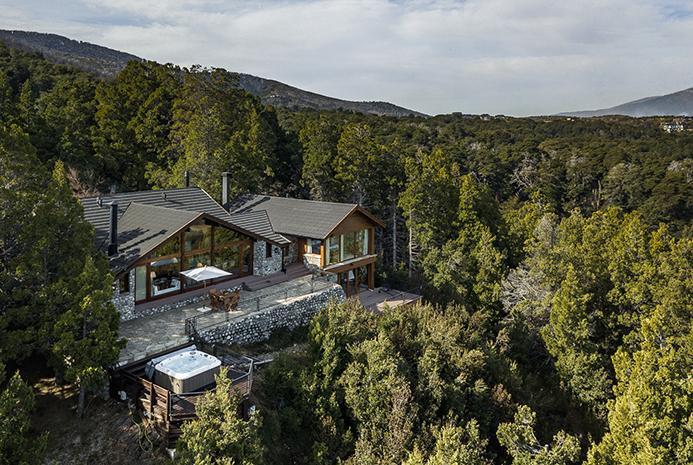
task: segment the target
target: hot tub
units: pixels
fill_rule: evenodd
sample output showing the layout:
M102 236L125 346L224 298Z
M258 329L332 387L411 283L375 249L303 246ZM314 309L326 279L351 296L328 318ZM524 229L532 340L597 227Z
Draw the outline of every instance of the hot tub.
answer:
M176 393L183 393L196 391L203 387L211 384L215 381L214 377L220 370L221 361L213 356L197 350L190 350L173 356L162 361L155 366L155 371L154 382L159 385L168 389Z

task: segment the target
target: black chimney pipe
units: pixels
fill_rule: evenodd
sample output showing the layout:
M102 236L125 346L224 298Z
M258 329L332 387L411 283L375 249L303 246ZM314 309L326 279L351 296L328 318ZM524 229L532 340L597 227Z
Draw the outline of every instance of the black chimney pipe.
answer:
M222 172L222 188L221 203L224 209L228 209L229 205L229 200L228 196L229 188L229 184L231 173L229 172Z
M183 184L185 188L191 187L190 186L190 174L188 170L186 170L184 171L184 175Z
M118 254L118 205L115 201L110 203L110 228L109 235L108 256L112 256Z

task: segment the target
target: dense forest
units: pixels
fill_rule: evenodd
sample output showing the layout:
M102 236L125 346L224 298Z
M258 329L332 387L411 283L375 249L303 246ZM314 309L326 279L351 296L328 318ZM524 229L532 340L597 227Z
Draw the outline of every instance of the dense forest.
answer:
M393 118L352 113L276 110L240 89L233 76L223 70L132 62L112 80L104 80L0 44L0 362L8 373L0 394L0 464L20 450L25 464L40 460L42 443L29 436L32 392L13 371L32 353L44 357L60 376L93 392L120 347L105 262L91 249L92 239L73 196L96 192L180 187L186 170L196 184L218 198L222 171L232 172L231 195L252 192L359 203L387 222L377 238L380 284L423 291L427 303L374 315L353 302L327 307L310 325L304 350L281 356L264 374L257 393L259 413L251 422L235 421L232 399L212 399L180 442L184 463L437 465L442 464L687 464L693 462L692 411L693 334L691 330L692 300L693 132L663 133L658 118L519 118L463 115Z

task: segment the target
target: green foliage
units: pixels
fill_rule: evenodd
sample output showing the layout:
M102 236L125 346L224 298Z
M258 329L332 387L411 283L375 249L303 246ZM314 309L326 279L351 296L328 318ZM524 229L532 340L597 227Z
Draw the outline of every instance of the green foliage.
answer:
M664 294L653 313L643 320L639 332L641 343L633 353L621 347L613 358L617 383L615 387L616 398L610 406L608 420L609 430L600 443L590 450L588 463L604 465L629 464L685 464L693 462L693 441L689 432L693 393L690 378L693 356L693 333L691 325L693 310L690 300L693 282L690 271L692 241L688 238L677 246L677 253L688 258L687 274L677 276L659 288Z
M177 463L188 465L263 465L263 447L260 441L259 432L261 425L260 414L253 414L249 420L244 420L239 416L240 396L235 392L227 373L226 368L222 368L216 379L216 389L206 393L196 405L197 419L186 423L182 427L182 434L177 444Z
M421 248L423 273L435 290L434 299L441 302L457 301L472 309L482 309L496 315L500 308L500 283L505 270L506 258L504 251L505 227L497 204L486 187L480 183L471 175L465 175L460 178L459 194L455 196L458 203L457 220L453 223L458 230L457 237L450 239L440 247L430 246L435 243L426 237L440 237L432 231L421 236L421 243L428 245ZM422 225L426 230L430 227L427 223Z
M445 425L438 430L435 435L435 447L428 459L424 460L423 454L416 448L402 465L486 465L492 463L485 456L487 441L481 437L478 426L475 421L471 420L464 427L452 425Z
M596 414L601 417L605 416L606 404L611 392L611 381L607 363L598 341L592 337L598 324L594 319L599 316L587 306L591 297L582 287L573 267L570 266L560 288L554 297L549 323L542 333L548 350L556 359L556 367L559 374L567 383L580 401L596 410Z
M388 311L378 318L352 300L340 305L332 305L318 314L311 325L311 335L306 359L299 358L287 368L287 360L281 363L281 373L288 373L288 378L275 373L263 383L260 396L264 399L280 392L281 408L272 413L273 430L272 442L288 448L295 442L306 448L305 429L311 432L310 442L313 453L311 459L296 452L288 454L296 463L334 463L340 459L356 464L400 464L410 457L415 448L419 454L428 454L440 461L445 453L461 441L468 445L460 451L460 457L478 457L478 463L485 463L485 435L493 431L512 404L503 383L509 381L511 369L489 340L484 316L480 313L470 314L460 307L451 307L444 310L425 305ZM271 403L264 408L271 410Z
M326 118L321 117L314 120L308 121L300 131L299 137L303 151L303 163L301 181L310 194L311 198L318 200L335 200L339 197L337 184L335 181L333 164L337 157L336 151L340 133L337 126Z
M59 370L63 371L67 380L78 384L80 388L78 415L82 416L84 408L84 397L87 391L100 387L106 380L106 368L116 361L126 341L118 339L119 315L111 302L113 277L108 273L105 259L100 256L97 263L92 257L87 257L82 271L77 280L77 291L74 305L61 315L55 325L55 340L52 349Z
M551 445L542 445L537 438L534 431L536 420L536 414L528 407L521 404L516 412L512 423L504 423L499 426L497 434L499 443L507 449L512 458L512 465L563 465L577 462L580 456L580 448L578 439L561 431L554 436Z
M64 171L59 164L56 170L57 178L53 178L40 164L27 138L17 126L0 127L0 251L0 306L5 310L0 316L0 346L5 357L16 360L21 359L36 350L46 353L52 340L53 326L61 314L73 305L78 286L77 278L81 272L87 257L93 253L93 234L91 228L82 218L81 208L72 195L64 177Z
M43 462L43 455L46 448L47 440L47 434L36 435L31 429L30 414L34 406L34 395L30 387L20 378L19 373L15 373L10 379L6 386L0 389L0 465L37 465ZM0 385L2 385L4 374L4 367L0 363Z
M189 171L195 184L205 189L217 198L221 188L221 172L228 171L233 174L229 194L232 199L242 193L267 190L272 186L273 168L276 164L278 151L276 131L277 127L274 113L261 107L257 101L238 88L234 76L222 70L216 69L210 71L194 68L184 73L183 82L173 103L170 138L171 142L169 153L160 162L147 164L147 177L155 185L162 187L179 187L185 171Z

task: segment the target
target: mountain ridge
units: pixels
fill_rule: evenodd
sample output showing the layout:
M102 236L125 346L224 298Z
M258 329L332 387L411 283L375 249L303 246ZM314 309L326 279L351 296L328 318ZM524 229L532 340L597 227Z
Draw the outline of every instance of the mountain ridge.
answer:
M620 115L636 117L661 116L693 116L693 87L667 94L642 98L604 109L567 112L559 113L558 116L591 117L613 115Z
M5 42L8 46L42 54L48 60L78 68L106 79L114 77L130 60L145 61L145 59L132 54L91 43L68 38L57 34L14 30L0 30L0 41ZM261 99L263 103L277 107L322 110L337 110L341 109L361 113L395 117L416 116L427 117L424 113L408 109L388 102L376 101L350 101L327 96L295 87L276 80L264 78L245 73L228 71L238 77L240 87Z

